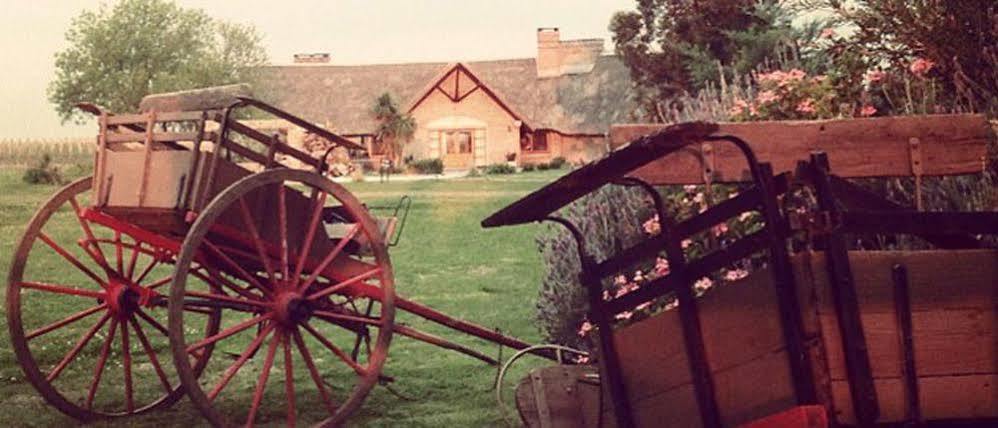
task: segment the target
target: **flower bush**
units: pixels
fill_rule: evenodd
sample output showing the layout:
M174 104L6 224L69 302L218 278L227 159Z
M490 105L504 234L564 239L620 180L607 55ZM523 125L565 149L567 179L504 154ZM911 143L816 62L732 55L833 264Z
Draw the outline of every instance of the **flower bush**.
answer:
M753 99L736 98L729 112L731 119L736 121L814 119L834 116L836 105L836 94L828 78L823 75L809 76L804 71L795 68L788 71L777 70L756 75L755 79L758 86Z

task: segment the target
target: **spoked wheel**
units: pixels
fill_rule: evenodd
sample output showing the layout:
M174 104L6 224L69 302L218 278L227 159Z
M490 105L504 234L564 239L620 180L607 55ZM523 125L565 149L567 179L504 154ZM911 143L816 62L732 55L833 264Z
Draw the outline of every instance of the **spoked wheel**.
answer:
M179 254L169 302L169 331L177 369L190 398L208 420L216 426L248 425L276 422L339 425L358 408L380 378L392 334L395 308L393 277L386 246L374 219L346 189L314 173L279 168L246 177L220 193L199 215L186 238ZM192 339L192 327L184 308L198 305L223 308L223 327L219 333L200 340ZM190 355L208 344L216 347L216 357L200 376L191 366ZM196 273L191 264L199 264L207 268L207 281L198 283L190 280Z
M169 361L165 298L159 295L170 281L172 255L161 249L151 247L119 232L89 221L81 215L87 205L92 179L84 178L61 189L36 212L16 248L9 274L6 298L8 326L15 355L28 380L50 404L67 414L81 420L132 415L168 406L184 395ZM217 332L220 310L201 311L199 332L209 335ZM210 354L210 348L191 362L198 371Z

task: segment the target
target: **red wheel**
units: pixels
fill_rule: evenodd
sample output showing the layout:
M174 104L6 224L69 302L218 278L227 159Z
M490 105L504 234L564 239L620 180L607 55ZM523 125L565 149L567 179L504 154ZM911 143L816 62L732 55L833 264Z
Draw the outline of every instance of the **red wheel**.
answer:
M91 187L91 178L83 178L61 189L36 212L16 248L9 274L6 298L8 326L15 355L28 380L50 404L67 414L81 420L131 415L170 405L183 395L165 352L167 344L165 298L157 296L171 280L169 265L173 257L160 249L150 247L123 234L87 220L82 215ZM208 312L206 331L209 335L218 329L219 310Z
M191 400L214 426L250 425L281 420L292 426L299 420L329 426L341 424L360 405L381 376L392 334L395 308L392 269L382 236L368 212L346 189L316 174L298 170L276 169L246 177L222 192L202 211L186 237L178 258L169 301L169 331L177 370ZM184 309L196 305L223 308L223 328L219 333L200 340L194 339ZM233 357L229 359L215 358L201 375L190 366L190 354L209 344ZM209 270L208 284L189 281L191 263L200 263Z

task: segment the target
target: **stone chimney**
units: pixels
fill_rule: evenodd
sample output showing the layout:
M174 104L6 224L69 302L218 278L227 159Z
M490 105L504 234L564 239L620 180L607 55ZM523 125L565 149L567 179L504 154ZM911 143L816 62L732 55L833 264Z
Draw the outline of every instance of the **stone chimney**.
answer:
M536 61L537 73L538 77L555 77L563 75L588 73L594 67L596 60L603 50L603 39L560 40L560 33L558 28L537 28L537 47L538 51Z
M293 64L325 64L330 62L330 53L300 53L293 55Z

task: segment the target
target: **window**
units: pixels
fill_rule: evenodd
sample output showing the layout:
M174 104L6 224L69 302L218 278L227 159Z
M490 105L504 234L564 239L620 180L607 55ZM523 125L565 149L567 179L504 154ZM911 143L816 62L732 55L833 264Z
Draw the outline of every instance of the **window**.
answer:
M466 130L456 130L454 131L446 131L442 133L446 154L472 154L472 131Z
M548 152L548 146L546 133L542 131L531 133L521 133L521 152Z

